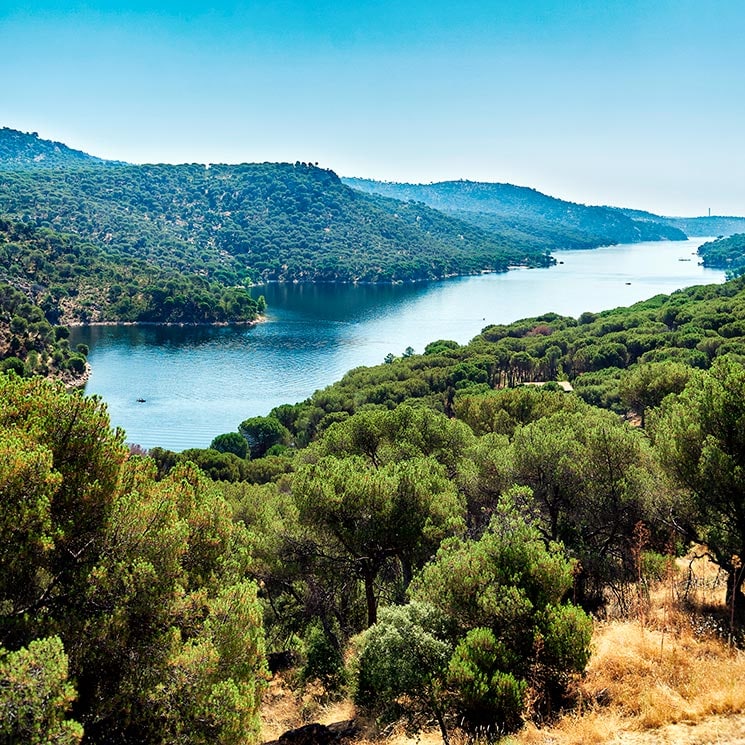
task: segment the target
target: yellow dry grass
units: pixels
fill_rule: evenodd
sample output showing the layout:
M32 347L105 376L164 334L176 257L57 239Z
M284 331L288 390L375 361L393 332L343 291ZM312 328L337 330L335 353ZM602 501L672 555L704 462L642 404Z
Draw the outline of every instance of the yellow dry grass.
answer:
M545 729L530 724L512 740L521 745L569 745L609 743L728 743L745 743L745 653L728 645L726 640L706 630L710 625L701 613L719 607L720 627L725 624L727 615L723 605L726 588L718 571L704 558L694 560L679 560L675 573L657 587L637 608L636 618L596 624L593 639L593 653L580 689L580 706ZM685 591L686 611L681 609L681 595Z
M702 611L720 607L720 627L727 624L723 605L725 588L715 568L702 558L690 564L690 559L679 561L675 573L637 604L635 618L597 622L593 637L593 653L586 673L579 686L579 706L545 727L527 724L521 732L507 740L512 745L599 745L606 742L616 745L745 745L745 653L728 645L726 640L705 630L711 625L703 622ZM313 695L297 696L277 678L272 683L264 704L264 740L274 740L284 731L311 721L327 723L354 718L354 708L348 701L326 707L316 704ZM353 745L439 745L441 739L436 729L410 738L400 729L380 735L372 728L366 728ZM680 601L684 590L687 603L685 612ZM457 734L452 742L461 743Z

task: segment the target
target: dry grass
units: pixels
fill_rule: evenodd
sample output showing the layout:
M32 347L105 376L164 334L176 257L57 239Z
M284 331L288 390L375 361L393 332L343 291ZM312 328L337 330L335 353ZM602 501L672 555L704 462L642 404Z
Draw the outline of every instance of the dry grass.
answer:
M598 745L605 742L620 745L745 745L745 653L732 647L711 629L726 627L727 614L723 607L725 587L715 568L705 560L691 561L679 560L675 572L637 604L636 618L597 622L593 638L593 656L579 688L579 707L548 725L540 728L530 724L508 741L513 745ZM313 720L326 724L355 717L350 702L321 707L311 691L301 697L293 693L279 679L273 681L264 705L264 740L276 739L282 732ZM365 729L354 745L438 745L441 741L438 731L423 732L417 739L407 736L402 729L380 735L372 727ZM710 622L708 612L719 607L719 622ZM457 734L452 742L461 745Z
M513 741L522 745L578 745L582 743L745 743L745 653L730 646L714 629L726 626L726 612L723 607L725 589L721 576L706 559L689 559L679 561L675 572L638 605L636 618L596 624L593 639L593 654L580 690L580 707L544 729L529 724ZM706 614L718 608L720 621Z

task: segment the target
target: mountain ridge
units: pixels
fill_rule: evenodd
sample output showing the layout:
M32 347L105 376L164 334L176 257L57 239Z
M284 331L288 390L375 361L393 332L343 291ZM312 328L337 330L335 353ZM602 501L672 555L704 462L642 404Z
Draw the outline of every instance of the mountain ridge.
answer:
M593 248L614 243L656 240L685 240L685 233L675 226L647 220L636 220L616 208L584 205L548 196L533 188L502 183L480 182L467 180L445 181L428 184L417 184L375 181L370 179L341 178L347 185L367 193L375 193L403 200L422 202L451 216L456 217L495 234L531 236L536 244L549 250L565 248Z

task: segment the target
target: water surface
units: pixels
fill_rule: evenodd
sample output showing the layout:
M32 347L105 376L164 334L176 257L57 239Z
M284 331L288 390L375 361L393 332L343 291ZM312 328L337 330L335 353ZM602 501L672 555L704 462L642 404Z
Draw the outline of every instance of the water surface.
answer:
M107 402L113 425L124 427L128 441L147 447L160 446L176 450L208 446L214 435L235 430L243 418L266 413L275 405L303 400L356 366L379 364L389 352L400 355L409 345L420 353L426 344L440 338L466 343L490 323L505 323L551 311L570 316L624 305L691 285L724 281L724 272L699 267L695 250L705 239L696 238L685 242L628 244L587 251L557 251L558 266L453 279L435 283L391 286L315 285L269 285L255 290L265 295L269 308L267 321L250 328L96 327L74 330L72 341L88 343L93 371L85 393L98 394Z

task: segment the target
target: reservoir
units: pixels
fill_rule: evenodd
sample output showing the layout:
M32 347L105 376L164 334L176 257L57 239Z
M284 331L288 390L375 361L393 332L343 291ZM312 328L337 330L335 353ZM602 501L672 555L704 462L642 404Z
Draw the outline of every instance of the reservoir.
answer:
M520 269L501 274L485 274L430 283L399 285L272 284L254 289L254 295L264 294L268 304L267 320L252 327L205 327L105 326L73 329L71 342L88 344L92 371L85 393L100 395L108 405L112 425L125 428L127 441L147 448L159 446L179 451L191 447L207 447L215 435L236 430L240 422L251 416L267 414L275 405L299 401L342 377L346 371L356 366L380 364L389 352L399 356L409 345L419 354L430 341L448 338L464 344L490 323L505 323L549 312L572 316L625 305L688 286L722 282L725 272L700 267L695 249L707 239L697 238L682 242L657 242L621 245L582 251L559 251L555 255L560 264L546 269Z

